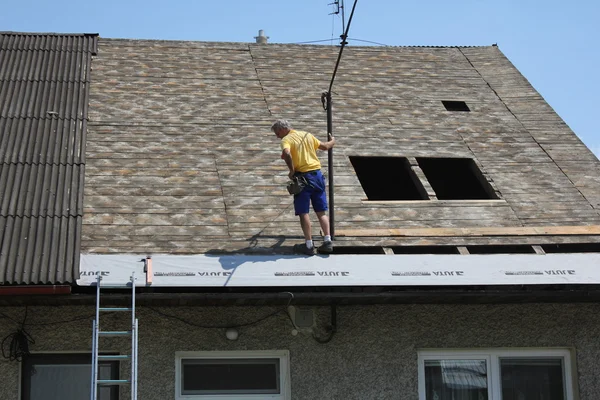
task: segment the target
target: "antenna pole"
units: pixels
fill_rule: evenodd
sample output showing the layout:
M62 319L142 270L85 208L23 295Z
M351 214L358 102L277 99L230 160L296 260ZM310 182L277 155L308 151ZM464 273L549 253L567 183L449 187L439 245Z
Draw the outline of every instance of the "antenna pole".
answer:
M346 27L345 26L345 13L344 0L340 0L341 2L341 6L340 6L342 14L342 31L345 31Z
M333 241L335 235L334 190L334 182L333 149L328 149L328 171L329 193L329 198L330 202L329 206L330 234ZM325 93L327 117L327 124L328 140L330 140L333 135L332 110L332 101L331 92Z

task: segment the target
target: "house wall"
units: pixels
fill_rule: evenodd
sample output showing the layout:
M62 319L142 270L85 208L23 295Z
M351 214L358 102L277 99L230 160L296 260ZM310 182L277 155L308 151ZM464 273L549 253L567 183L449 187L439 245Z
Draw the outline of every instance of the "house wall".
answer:
M177 320L169 319L146 307L139 307L139 400L174 399L175 371L175 351L236 350L290 350L292 400L337 399L377 399L414 400L418 399L417 350L422 348L553 347L568 347L574 349L575 369L581 400L595 400L600 392L600 381L596 372L600 363L600 304L520 304L516 305L406 305L338 306L338 331L331 342L321 345L306 334L291 335L292 326L283 312L254 325L240 328L238 341L227 341L223 329L206 329L189 326ZM35 340L30 352L86 352L91 348L91 320L43 326L30 325L25 327ZM192 323L206 325L244 323L264 316L276 309L269 307L179 307L157 309L162 312L177 316ZM93 307L29 307L27 320L30 324L65 320L93 314ZM0 359L0 399L19 400L20 363L4 359ZM18 327L7 319L0 319L0 336L5 337ZM119 315L101 320L112 328L127 323L126 316ZM21 321L25 308L1 308L2 313ZM329 321L329 308L319 306L317 315L321 326ZM125 351L125 344L117 343L101 348Z

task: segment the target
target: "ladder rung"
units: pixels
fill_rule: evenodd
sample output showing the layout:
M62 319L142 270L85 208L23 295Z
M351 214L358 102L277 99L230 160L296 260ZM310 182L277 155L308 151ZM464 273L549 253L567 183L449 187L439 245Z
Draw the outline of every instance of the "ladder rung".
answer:
M123 312L130 311L134 310L132 308L122 307L102 307L98 309L100 310L98 311L111 312Z
M97 384L100 385L104 386L108 386L125 385L130 383L130 380L97 380Z
M113 285L115 284L107 285L102 285L101 283L100 288L103 289L127 289L131 290L131 288L132 288L130 284L124 285Z
M100 331L97 333L101 336L126 336L131 335L132 332L130 331Z
M101 360L127 360L131 358L131 356L129 355L98 355L98 359Z

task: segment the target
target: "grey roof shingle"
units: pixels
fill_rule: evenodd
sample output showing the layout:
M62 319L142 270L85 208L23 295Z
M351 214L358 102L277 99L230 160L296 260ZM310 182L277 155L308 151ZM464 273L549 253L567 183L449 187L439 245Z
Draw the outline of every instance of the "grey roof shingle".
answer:
M319 96L329 85L339 48L323 46L100 39L91 86L82 249L83 253L195 254L209 252L283 251L303 239L284 187L287 179L277 140L268 129L275 118L288 118L294 126L325 138L326 117ZM431 48L419 47L350 47L345 50L334 86L334 133L338 141L334 149L336 230L357 230L411 228L457 228L600 225L600 185L584 173L600 168L600 164L496 46ZM349 160L349 156L462 157L473 159L501 198L493 201L428 201L385 203L365 201L365 195ZM539 238L360 237L338 237L339 246L453 245L539 243ZM458 113L446 111L441 100L465 100L472 112ZM572 236L544 238L549 241L586 240ZM321 154L324 170L328 169L326 154Z
M71 283L78 277L79 254L81 231L88 94L92 55L96 54L97 34L61 34L0 32L0 186L2 193L0 200L0 282L8 284Z

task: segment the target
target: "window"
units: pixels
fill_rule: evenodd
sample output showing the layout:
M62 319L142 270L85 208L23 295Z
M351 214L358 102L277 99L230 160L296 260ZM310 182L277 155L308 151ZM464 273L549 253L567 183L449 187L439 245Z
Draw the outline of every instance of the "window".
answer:
M403 157L375 157L349 156L350 160L368 200L424 200L428 199L426 192L414 172L413 172L407 159Z
M442 101L443 104L447 111L452 111L469 112L470 110L466 103L463 101Z
M286 400L290 398L289 351L242 351L238 352L176 352L176 400L195 399L209 400L213 399L228 400L238 400L263 399Z
M472 159L468 158L431 158L417 157L417 162L426 177L439 200L462 200L493 199L497 198L491 186L487 181Z
M419 351L419 400L561 400L573 400L570 354L568 350L467 350L445 351Z
M90 398L91 389L91 356L87 354L34 354L24 359L22 366L23 370L22 377L22 400L77 400ZM99 379L118 379L119 373L118 362L99 362ZM98 387L98 400L118 400L118 387Z

